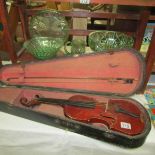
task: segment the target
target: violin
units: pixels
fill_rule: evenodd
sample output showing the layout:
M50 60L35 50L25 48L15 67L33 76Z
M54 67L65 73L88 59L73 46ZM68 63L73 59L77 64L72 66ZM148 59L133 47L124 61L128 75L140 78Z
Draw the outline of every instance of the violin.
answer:
M34 107L32 106L43 104L60 105L63 107L65 116L71 119L96 126L102 128L104 128L123 133L123 134L132 135L130 136L136 135L142 132L144 128L144 120L140 110L134 103L121 99L110 99L107 103L105 102L99 102L93 98L87 96L79 95L74 95L67 100L63 99L59 99L47 98L38 97L29 101L25 98L21 98L20 102L21 102L22 105L29 107Z

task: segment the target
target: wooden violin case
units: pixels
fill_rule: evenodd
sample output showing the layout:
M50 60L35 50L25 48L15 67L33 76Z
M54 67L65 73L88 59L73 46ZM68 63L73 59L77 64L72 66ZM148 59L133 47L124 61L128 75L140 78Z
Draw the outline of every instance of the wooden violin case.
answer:
M143 58L138 52L131 49L125 49L121 50L109 51L102 53L90 54L74 57L64 57L51 60L30 62L28 63L5 66L0 69L0 110L8 113L46 124L65 129L87 136L104 141L126 147L133 148L141 146L144 142L151 128L150 118L145 108L135 100L129 98L130 95L137 93L142 90L145 72L145 66Z

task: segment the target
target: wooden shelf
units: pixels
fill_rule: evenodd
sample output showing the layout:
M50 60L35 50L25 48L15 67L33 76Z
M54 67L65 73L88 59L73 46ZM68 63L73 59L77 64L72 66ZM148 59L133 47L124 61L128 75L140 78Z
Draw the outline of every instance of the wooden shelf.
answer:
M7 52L9 53L9 56L12 62L15 63L16 63L17 57L16 55L13 41L12 34L13 33L10 28L12 26L9 22L9 16L6 4L6 1L4 0L0 0L0 11L1 11L0 15L1 21L3 25L3 36ZM14 21L15 23L15 20Z
M99 4L99 3L102 4L111 4L120 5L124 5L139 6L155 6L155 0L89 0L90 3ZM47 0L45 1L52 2L69 2L76 3L80 3L80 0ZM34 1L39 1L37 0L31 0Z
M155 73L155 63L152 68L152 73Z

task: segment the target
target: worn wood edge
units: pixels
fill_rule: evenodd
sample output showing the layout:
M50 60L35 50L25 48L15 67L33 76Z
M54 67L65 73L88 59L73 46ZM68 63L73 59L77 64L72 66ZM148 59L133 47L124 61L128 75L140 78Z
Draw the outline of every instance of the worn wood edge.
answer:
M103 4L109 4L124 5L139 6L155 6L155 1L153 0L135 0L137 1L133 0L91 0L86 3L100 4L98 3ZM80 3L80 0L45 0L48 2L67 2L76 3ZM40 0L31 0L34 1L42 1Z

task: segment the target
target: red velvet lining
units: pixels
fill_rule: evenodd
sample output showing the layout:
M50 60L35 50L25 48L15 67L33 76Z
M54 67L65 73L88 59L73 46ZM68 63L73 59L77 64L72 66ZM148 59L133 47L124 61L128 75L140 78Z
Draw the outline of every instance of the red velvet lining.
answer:
M21 65L17 65L8 67L4 67L1 71L1 81L11 84L23 84L36 86L53 87L83 90L87 90L94 91L114 93L123 94L129 94L132 92L140 85L142 76L142 66L136 56L132 52L128 51L118 51L120 52L107 53L103 54L89 55L73 58L64 58L47 61L39 62L29 63L23 66ZM130 83L118 79L128 79L134 80ZM94 77L96 79L90 79ZM26 79L23 78L26 77Z
M108 128L115 131L122 132L125 134L130 135L135 135L140 134L144 131L145 127L145 120L147 119L147 115L146 115L144 110L136 101L123 98L123 99L119 98L115 98L103 96L91 95L84 95L87 97L93 98L96 103L96 107L99 103L101 107L101 111L103 110L102 114L101 116L105 114L109 114L114 117L114 123L110 124L110 122L111 118L105 117L101 117L104 120L109 119L109 121L107 121L109 124ZM83 94L64 93L60 92L39 91L39 90L18 89L12 88L0 88L0 100L3 101L7 102L16 106L27 108L20 103L20 99L23 97L27 98L30 101L35 98L36 94L42 97L51 98L68 99L73 96L79 95L83 95ZM50 105L42 104L40 105L28 108L35 111L39 111L50 114L63 117L65 118L66 117L64 111L65 113L63 106L59 105ZM120 113L115 112L115 105L119 106L123 109L132 113L139 115L139 118L135 118L130 116L126 114ZM100 118L100 114L101 113L97 113L93 112L92 119L93 117L93 121L99 121L98 118ZM104 104L108 104L108 108L106 111L104 108ZM78 112L77 110L76 114L76 116ZM81 115L81 111L79 114ZM130 126L126 126L126 124L128 125ZM103 108L102 106L103 103ZM88 111L89 113L89 108Z

